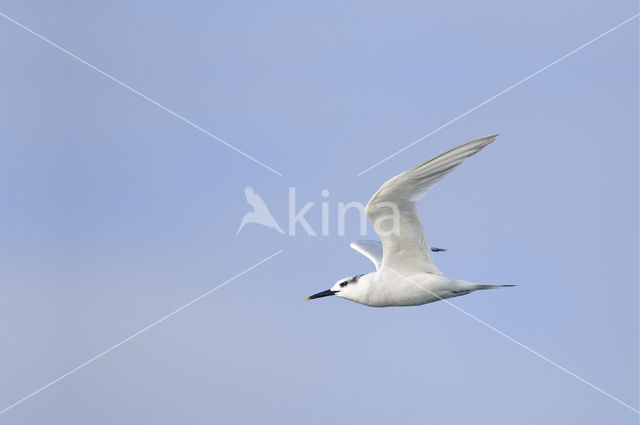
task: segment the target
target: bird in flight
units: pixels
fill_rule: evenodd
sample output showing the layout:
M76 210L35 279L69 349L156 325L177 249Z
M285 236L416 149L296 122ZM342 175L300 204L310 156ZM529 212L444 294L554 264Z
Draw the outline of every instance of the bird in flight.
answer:
M467 294L473 291L506 287L515 285L479 284L444 276L432 262L428 242L424 236L422 226L417 213L417 202L440 180L469 157L475 154L494 141L497 134L470 141L448 150L385 182L368 202L365 211L381 241L353 241L350 246L371 260L377 268L375 272L342 279L329 289L310 296L306 300L330 296L336 296L372 307L403 306L415 306Z
M270 212L264 201L251 187L247 186L244 191L247 203L253 208L253 211L249 212L243 216L240 226L235 234L238 235L245 224L252 223L256 223L274 229L280 233L285 233Z

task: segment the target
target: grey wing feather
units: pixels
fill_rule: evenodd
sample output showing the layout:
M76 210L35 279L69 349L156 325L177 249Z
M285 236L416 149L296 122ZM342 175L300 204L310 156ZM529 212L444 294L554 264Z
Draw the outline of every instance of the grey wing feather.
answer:
M372 223L382 242L384 256L380 265L391 268L398 272L421 272L442 274L431 261L428 245L417 212L417 202L432 187L466 159L476 153L495 140L498 135L492 135L467 142L446 151L389 180L375 193L366 206L365 212ZM398 220L389 219L396 213L398 214ZM390 228L397 221L397 229Z

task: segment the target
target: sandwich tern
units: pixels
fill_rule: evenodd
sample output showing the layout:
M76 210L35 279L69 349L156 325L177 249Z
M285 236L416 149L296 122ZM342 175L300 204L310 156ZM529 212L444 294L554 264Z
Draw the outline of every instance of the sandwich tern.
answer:
M446 151L396 176L384 183L368 202L365 211L381 241L353 241L350 246L371 260L376 268L376 272L354 276L342 279L329 289L310 296L306 300L314 299L333 295L372 307L403 306L415 306L463 295L479 290L507 287L515 285L478 284L444 276L433 263L430 256L430 249L417 214L417 202L440 180L469 157L475 154L495 140L497 134L467 142Z

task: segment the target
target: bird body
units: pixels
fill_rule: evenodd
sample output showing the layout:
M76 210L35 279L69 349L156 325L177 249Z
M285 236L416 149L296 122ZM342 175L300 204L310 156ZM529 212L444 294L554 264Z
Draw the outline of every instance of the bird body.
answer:
M452 289L461 286L458 282L442 275L419 273L403 276L396 275L392 272L374 272L362 276L348 289L348 285L339 289L335 295L349 299L365 305L377 307L394 306L408 306L424 304L456 296Z
M463 295L478 290L491 289L515 285L497 285L477 284L444 276L431 260L430 249L417 214L417 201L425 195L427 191L467 158L473 155L495 140L496 134L467 142L448 150L391 179L382 185L366 205L365 212L382 241L358 241L351 243L351 247L364 255L374 263L377 271L340 280L331 289L312 295L306 299L313 299L333 295L372 307L403 306L415 306Z
M375 272L355 277L357 280L341 287L340 284L348 280L342 280L336 284L333 295L351 300L367 306L377 307L398 306L416 306L464 295L476 290L491 289L510 285L493 285L477 284L436 274L426 273L417 273L405 275L400 275L391 270L380 272Z

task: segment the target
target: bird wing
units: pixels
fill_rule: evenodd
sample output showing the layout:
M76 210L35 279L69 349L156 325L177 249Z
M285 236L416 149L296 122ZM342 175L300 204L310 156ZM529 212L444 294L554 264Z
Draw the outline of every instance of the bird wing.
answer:
M245 196L248 204L252 206L255 212L259 212L269 211L263 199L248 185L245 189Z
M435 274L442 274L431 261L428 244L423 232L422 226L417 213L417 201L427 193L429 189L465 160L495 140L498 135L492 135L470 141L448 150L387 181L380 188L369 201L365 209L366 215L372 223L382 242L383 252L381 264L401 273L405 272L423 272Z
M361 240L357 241L351 242L350 247L357 251L365 256L373 262L377 270L379 270L383 255L382 243L378 241L368 240Z

